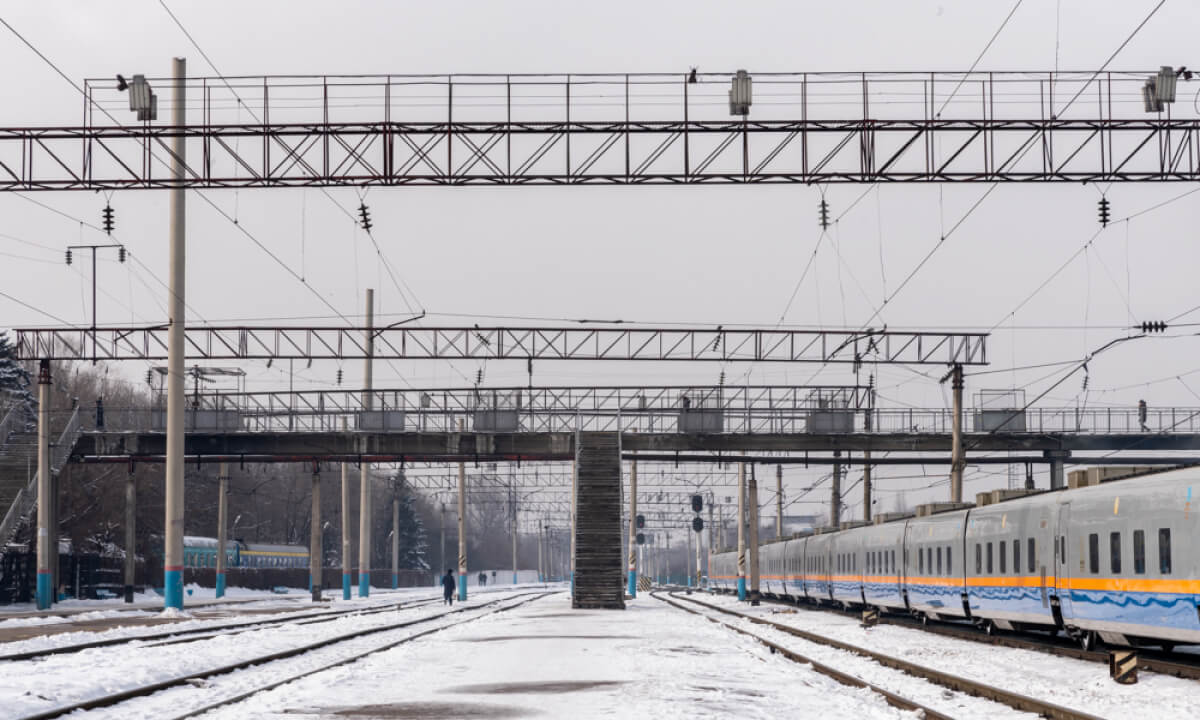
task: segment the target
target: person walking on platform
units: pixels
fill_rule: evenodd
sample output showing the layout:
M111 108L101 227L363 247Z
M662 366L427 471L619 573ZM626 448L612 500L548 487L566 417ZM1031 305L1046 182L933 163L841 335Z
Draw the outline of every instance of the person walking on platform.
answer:
M481 572L479 575L479 583L481 587L486 586L487 580L487 576L485 572Z
M1138 418L1141 430L1145 432L1149 430L1147 423L1147 405L1144 399L1138 401Z
M442 584L444 595L444 603L452 606L453 602L453 597L456 590L456 583L454 578L452 569L447 569L446 573L442 578Z

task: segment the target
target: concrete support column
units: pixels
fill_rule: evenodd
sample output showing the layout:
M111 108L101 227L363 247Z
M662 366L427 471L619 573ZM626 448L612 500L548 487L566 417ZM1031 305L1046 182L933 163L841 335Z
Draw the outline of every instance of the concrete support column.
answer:
M831 501L830 522L831 526L836 527L840 526L841 518L841 464L839 460L841 454L840 450L835 450L833 453L835 460L832 470L831 489Z
M705 575L711 583L711 559L716 547L714 540L716 531L716 527L713 522L714 511L713 507L715 498L710 496L708 507L708 550L705 568Z
M510 488L510 511L511 545L512 581L514 586L518 584L518 537L517 514L515 491ZM443 545L444 543L444 531L443 533Z
M218 477L218 520L215 588L215 597L220 598L224 596L226 587L227 544L228 526L228 511L229 471L227 463L223 462L219 464Z
M871 450L865 449L863 455L864 459L863 472L864 514L864 521L868 523L872 522L873 500L873 491L871 457ZM864 429L868 434L872 431L873 415L873 408L867 410L864 416Z
M544 528L543 521L538 519L537 538L538 562L538 582L543 584L546 580L543 552L543 530Z
M370 592L370 572L372 540L372 500L369 464L365 461L360 463L359 564L359 597L368 597ZM373 289L366 289L366 357L364 363L364 390L362 403L364 411L371 411L373 403L373 395L371 391L373 383L373 353L375 336L373 331L374 301Z
M686 545L685 558L685 583L688 588L692 588L691 555L692 555L691 540L691 534L690 529L685 529L685 541Z
M747 503L749 507L750 579L750 590L749 594L751 605L758 605L760 601L759 534L759 515L758 488L756 478L755 467L751 464L747 495Z
M576 541L577 527L577 496L578 474L577 461L572 460L571 512L571 523L569 543L569 556L567 566L567 570L570 574L570 585L572 594L574 594L574 585L576 560L575 559L577 547Z
M49 360L42 359L39 364L38 392L37 458L38 464L37 512L38 522L36 542L37 566L36 599L38 610L50 609L54 599L51 541L52 504L54 503L50 451L50 395L51 373Z
M347 463L340 463L341 484L340 489L341 499L341 554L342 576L342 597L344 601L350 600L351 596L353 564L352 560L353 544L351 529L350 504L351 493L350 488L349 467ZM347 429L347 421L343 418L342 429L344 433Z
M701 587L703 575L702 563L701 559L702 555L701 548L702 544L702 532L695 532L695 584L697 588Z
M179 183L169 191L170 221L170 257L169 288L167 409L164 520L164 607L182 609L184 602L183 583L185 383L184 373L186 312L185 297L185 206L186 192L182 185L186 155L185 137L181 134L172 140L172 177ZM171 124L178 127L186 126L186 62L182 57L173 60L173 78L174 98Z
M776 470L776 513L777 517L776 528L776 539L783 539L783 500L782 477L782 465L777 465Z
M458 598L460 602L467 600L467 547L466 524L466 492L467 492L465 463L461 461L458 465L457 522L458 526ZM464 421L460 420L460 432L464 426Z
M129 603L133 602L136 568L136 485L134 468L131 463L126 479L125 494L125 550L124 573L124 602Z
M314 461L312 466L311 487L311 515L310 538L310 589L313 602L318 602L322 601L323 571L323 527L321 513L321 482L319 464Z
M399 552L399 516L400 500L398 496L394 496L392 503L392 573L391 588L394 590L398 588Z
M747 599L746 576L747 572L746 541L745 535L746 523L745 505L746 501L746 488L745 463L738 463L737 492L738 496L737 507L737 586L738 600L743 601Z
M635 598L637 594L637 576L638 572L636 534L637 536L636 518L637 514L638 470L637 459L630 459L629 513L628 550L628 577L627 594Z
M961 364L955 364L951 370L953 403L952 428L951 500L955 503L961 503L963 495L963 472L965 465L965 454L962 442L962 396L964 383L963 378L963 370Z
M1071 457L1071 452L1068 450L1050 450L1043 452L1044 456L1050 459L1050 487L1052 490L1057 489L1061 489L1065 487L1064 467L1065 461Z
M670 584L671 580L670 555L670 535L669 530L665 532L666 545L664 553L664 584Z

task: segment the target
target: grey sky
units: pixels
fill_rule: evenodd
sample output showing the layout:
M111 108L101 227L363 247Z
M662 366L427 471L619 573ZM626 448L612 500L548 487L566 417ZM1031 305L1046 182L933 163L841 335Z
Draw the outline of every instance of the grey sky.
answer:
M703 71L966 70L1011 8L1011 2L611 2L599 4L552 2L175 2L168 3L223 73L682 72L694 65ZM435 313L613 319L659 323L774 325L817 241L818 187L687 187L681 188L374 189L368 193L378 241L436 324L465 321ZM1097 187L1013 185L994 191L882 313L890 327L998 327L989 349L994 368L1078 358L1120 334L1130 321L1167 319L1200 303L1193 278L1200 256L1195 239L1200 193L1109 229L1013 318L1011 310L1096 232ZM909 271L986 190L986 185L883 187L872 192L839 222L822 248L785 322L805 326L858 326ZM72 78L168 73L171 56L186 56L193 76L213 73L157 2L50 2L0 4L0 14ZM409 310L374 261L369 242L319 190L248 190L210 193L344 314L361 313L363 289L375 286L383 314ZM189 303L205 320L233 321L314 316L333 323L324 305L208 207L189 199ZM16 196L0 194L0 260L5 291L74 323L88 321L86 265L63 266L60 247L101 236ZM1141 340L1105 354L1092 363L1089 395L1075 377L1048 395L1045 405L1200 404L1200 371L1195 338ZM77 92L1 27L0 61L7 70L0 91L0 125L77 125L83 103ZM1057 66L1090 71L1105 61L1155 3L1062 1ZM1048 70L1056 67L1056 1L1026 0L978 67L997 70ZM1170 0L1112 64L1116 70L1200 64L1188 56L1200 21L1200 5ZM166 277L166 193L138 191L114 195L119 237L160 278ZM537 384L716 382L719 365L624 366L541 363L534 368ZM144 269L102 263L101 323L161 322L164 292ZM945 406L947 389L902 367L879 371L883 405ZM379 363L376 384L398 386L397 371L413 385L460 384L480 368L475 363ZM1192 189L1177 185L1115 185L1107 192L1117 219ZM96 223L105 198L91 193L41 193L32 198ZM1053 368L970 379L967 390L1028 384L1051 373ZM817 368L756 366L752 382L803 382ZM0 298L0 327L54 323ZM490 364L485 382L525 384L525 363ZM284 368L251 367L251 389L286 386ZM332 387L336 365L296 372L299 387ZM836 216L863 192L864 186L833 186L825 192ZM1181 84L1176 116L1193 117L1199 84ZM358 206L354 190L330 190L344 208ZM827 368L817 381L846 381L847 369ZM347 365L345 386L356 386L360 367ZM1035 394L1060 376L1056 374L1028 388ZM991 486L982 479L967 492Z

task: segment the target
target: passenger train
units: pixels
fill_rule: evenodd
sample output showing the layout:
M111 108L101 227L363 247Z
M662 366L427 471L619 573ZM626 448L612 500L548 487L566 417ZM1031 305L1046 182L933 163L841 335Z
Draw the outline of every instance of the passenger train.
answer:
M912 613L920 618L969 620L991 632L996 629L1062 631L1090 650L1100 641L1116 645L1158 645L1168 650L1178 644L1200 644L1200 513L1192 515L1193 488L1200 486L1200 467L1145 475L1076 489L1044 491L986 505L813 534L760 546L760 590L780 599ZM737 552L722 552L712 557L710 582L719 590L736 590Z
M230 568L238 567L247 568L307 568L309 564L309 552L307 546L272 544L248 543L232 539L226 542L226 566ZM216 568L216 563L218 542L216 538L192 536L184 536L184 566L190 568Z

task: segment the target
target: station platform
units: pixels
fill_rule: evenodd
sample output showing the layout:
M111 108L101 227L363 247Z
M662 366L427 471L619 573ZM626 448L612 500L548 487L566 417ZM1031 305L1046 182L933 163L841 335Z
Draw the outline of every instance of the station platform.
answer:
M818 716L828 718L900 717L877 696L853 693L825 676L771 654L768 648L671 607L645 593L627 603L627 610L572 610L565 591L506 612L480 618L323 674L318 681L302 680L259 695L234 709L214 711L209 717L271 717L290 720L349 718L526 718L652 717L657 718Z

